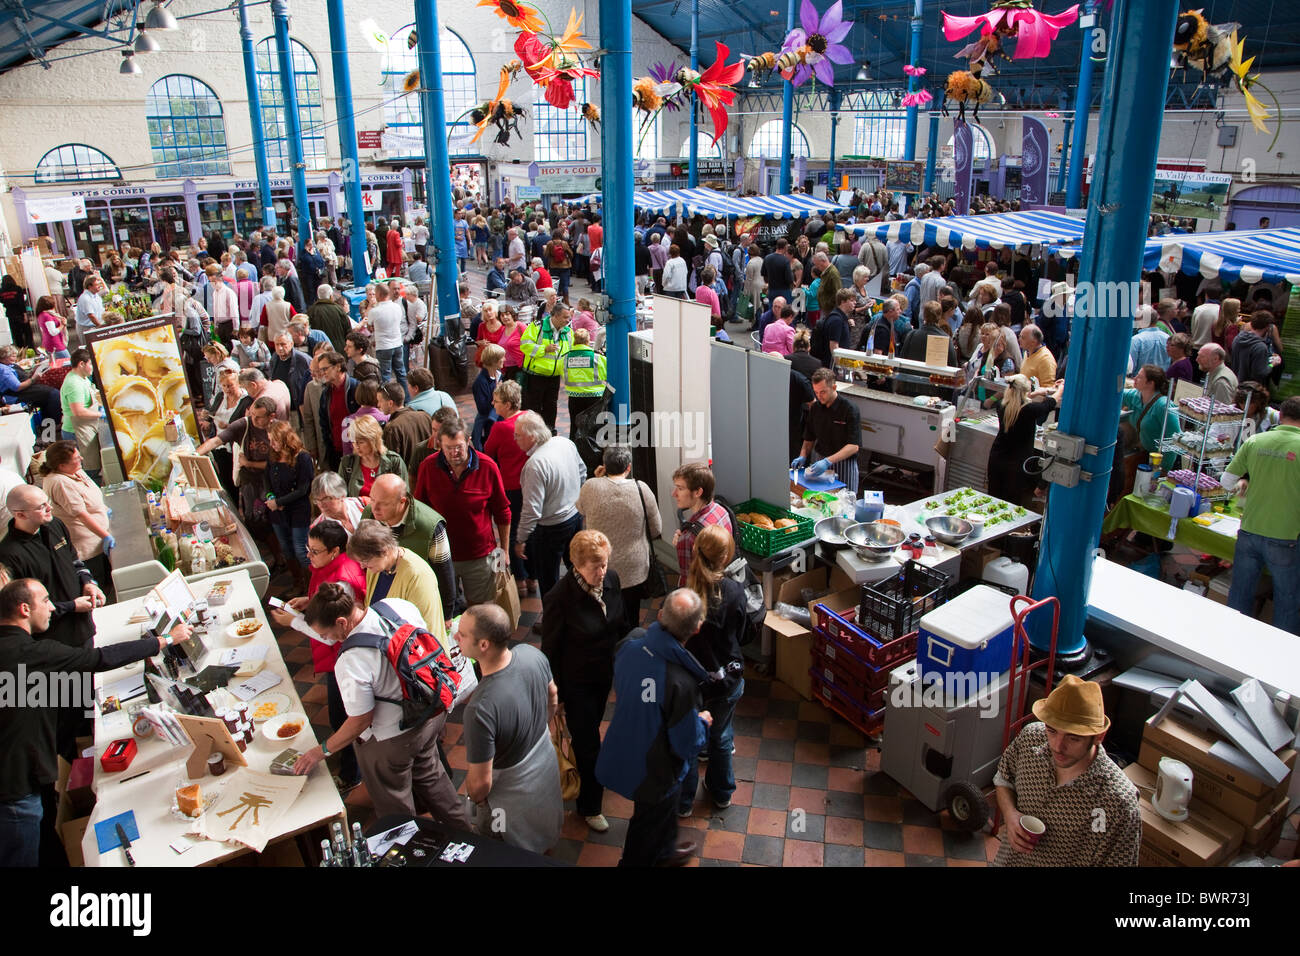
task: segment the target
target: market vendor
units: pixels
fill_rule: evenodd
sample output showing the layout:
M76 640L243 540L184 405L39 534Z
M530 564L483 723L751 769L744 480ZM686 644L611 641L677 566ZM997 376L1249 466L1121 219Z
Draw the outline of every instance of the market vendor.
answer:
M1031 709L1038 721L1025 726L1003 754L994 778L998 808L1003 819L1002 842L993 865L1025 867L1098 866L1137 866L1141 836L1138 790L1106 752L1101 743L1111 724L1104 711L1100 684L1068 674L1046 698L1034 702ZM1037 837L1023 826L1023 814L1037 818L1045 827Z
M33 430L39 440L54 440L60 435L62 416L60 392L39 382L33 374L21 380L17 368L19 355L17 347L11 345L0 346L0 398L6 404L24 403L39 413L41 422L48 420L55 423L49 438L43 438L42 426L33 420Z
M1242 524L1237 537L1228 605L1241 613L1253 616L1256 600L1256 588L1262 571L1267 568L1273 580L1273 626L1300 636L1300 577L1297 573L1297 549L1300 538L1300 513L1295 506L1300 494L1300 396L1286 398L1279 410L1280 425L1246 439L1219 480L1225 489L1246 495Z
M861 430L860 415L856 406L838 395L834 373L828 369L820 369L812 375L812 386L816 400L809 408L805 422L804 439L800 454L791 464L791 470L796 470L804 466L811 453L816 452L816 460L807 468L807 476L816 478L833 467L835 476L857 495L859 477L857 457Z
M1122 395L1120 448L1117 448L1117 460L1122 454L1123 466L1116 468L1116 476L1111 481L1123 481L1123 495L1132 491L1137 468L1151 453L1158 452L1162 435L1173 436L1178 430L1177 412L1166 395L1168 380L1164 369L1154 364L1146 364L1139 368L1133 379L1133 388L1125 389Z

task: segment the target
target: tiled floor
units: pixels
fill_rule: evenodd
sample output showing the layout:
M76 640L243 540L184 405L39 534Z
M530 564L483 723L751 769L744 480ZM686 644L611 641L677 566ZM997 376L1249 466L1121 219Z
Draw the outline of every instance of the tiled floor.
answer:
M750 670L734 718L736 791L730 808L717 811L702 793L691 817L680 821L683 836L693 835L701 846L690 866L986 866L996 853L997 841L986 834L960 833L947 813L933 814L879 770L878 746L817 703L804 700L788 686ZM605 835L591 832L569 805L561 840L552 853L557 859L583 866L614 866L618 861L633 806L624 798L607 790L603 806L611 828ZM319 740L329 734L324 684L314 675L306 637L291 630L279 633L280 645ZM466 764L461 725L449 722L444 743L458 788L464 781ZM374 816L364 784L346 797L349 814L366 826ZM525 598L517 640L531 640L530 627L542 608L539 598ZM1273 856L1288 860L1295 852L1299 812L1292 817ZM472 400L467 393L457 396L463 411L472 418ZM561 401L559 430L567 434L566 415ZM273 583L272 593L279 593L288 580L283 576ZM607 721L614 709L612 699L606 710Z

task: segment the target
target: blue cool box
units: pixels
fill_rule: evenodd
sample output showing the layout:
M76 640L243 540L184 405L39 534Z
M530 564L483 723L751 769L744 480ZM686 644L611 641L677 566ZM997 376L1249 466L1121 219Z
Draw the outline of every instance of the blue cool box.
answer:
M1014 625L1010 607L1010 596L1003 591L979 584L922 617L918 624L917 657L921 674L971 673L1000 674L1009 670Z

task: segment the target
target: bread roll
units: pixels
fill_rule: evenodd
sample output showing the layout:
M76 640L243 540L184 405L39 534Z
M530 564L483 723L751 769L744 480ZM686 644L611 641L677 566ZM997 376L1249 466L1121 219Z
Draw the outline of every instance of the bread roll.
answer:
M768 516L761 514L753 514L751 523L759 527L772 530L776 527L773 522Z
M797 521L789 518L783 518L775 521L773 526L777 529L780 529L797 526Z

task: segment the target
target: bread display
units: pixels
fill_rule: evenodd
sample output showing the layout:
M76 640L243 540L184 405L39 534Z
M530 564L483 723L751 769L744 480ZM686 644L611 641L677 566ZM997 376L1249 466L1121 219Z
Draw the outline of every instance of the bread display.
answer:
M797 521L789 518L784 518L778 519L773 523L774 529L780 529L797 526Z

